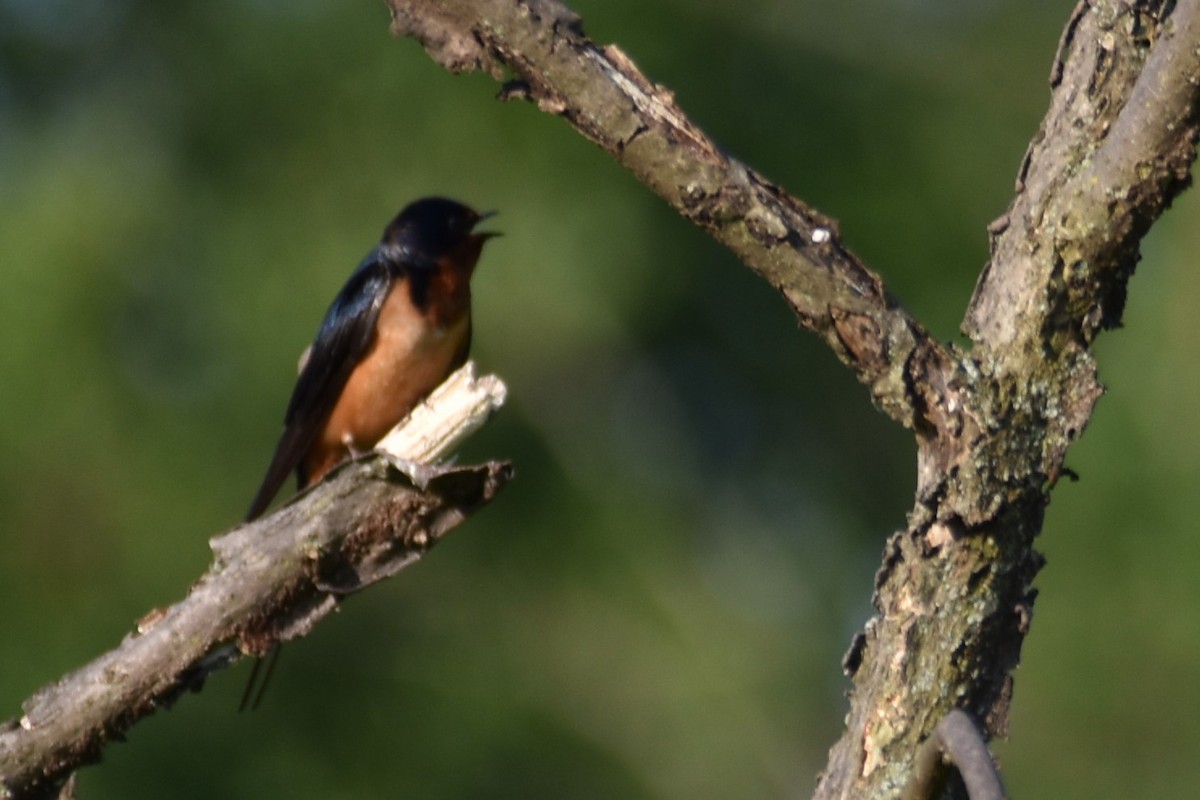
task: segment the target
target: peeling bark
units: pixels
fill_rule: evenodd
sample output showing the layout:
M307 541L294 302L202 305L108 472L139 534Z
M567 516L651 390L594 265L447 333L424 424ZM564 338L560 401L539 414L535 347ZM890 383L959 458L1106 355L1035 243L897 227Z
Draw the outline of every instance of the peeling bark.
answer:
M1019 169L1015 197L1005 216L990 225L991 259L981 275L963 326L973 345L970 353L938 343L888 293L882 279L842 246L836 223L719 150L676 104L669 90L652 83L619 48L589 41L576 14L553 0L390 0L397 33L417 38L435 60L453 70L482 69L507 82L501 97L526 99L568 122L780 292L803 326L815 333L869 386L877 406L916 433L919 491L905 526L890 536L875 584L876 615L855 640L843 663L854 684L845 729L816 788L817 798L896 797L910 781L921 744L952 709L965 709L994 735L1004 734L1015 666L1031 620L1040 555L1032 547L1069 445L1082 434L1102 393L1091 345L1098 331L1117 326L1142 236L1187 184L1197 136L1200 75L1200 0L1081 1L1068 21L1051 69L1051 105Z
M965 317L971 352L939 343L889 295L882 278L842 245L836 223L717 148L677 105L670 91L646 78L623 51L588 40L579 16L554 0L390 0L395 31L419 39L433 58L451 70L483 70L504 83L500 97L528 100L576 128L779 291L803 326L817 335L869 388L877 407L914 432L918 451L918 493L907 521L888 539L873 590L877 613L855 639L843 663L853 682L845 731L833 748L815 795L820 798L897 797L916 773L923 744L954 709L964 709L994 736L1005 733L1014 669L1031 622L1040 557L1033 545L1068 448L1081 435L1102 392L1091 347L1097 333L1118 324L1141 238L1189 180L1199 124L1200 0L1093 0L1079 3L1066 25L1051 71L1051 104L1018 172L1015 196L1005 216L990 225L991 255ZM0 726L0 794L47 795L136 719L199 685L208 673L236 656L304 632L347 594L408 564L462 518L489 500L509 477L505 465L429 474L424 489L402 481L377 457L348 467L283 511L213 543L218 559L184 602L148 617L119 649L40 692L25 705L23 717Z

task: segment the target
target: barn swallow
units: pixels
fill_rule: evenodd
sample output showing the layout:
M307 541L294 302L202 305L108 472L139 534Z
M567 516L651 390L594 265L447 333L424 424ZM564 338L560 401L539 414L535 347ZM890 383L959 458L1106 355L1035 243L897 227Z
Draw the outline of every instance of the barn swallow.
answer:
M480 214L454 200L427 198L410 203L386 228L380 243L361 262L328 309L312 344L301 359L300 372L284 416L284 430L263 481L246 514L247 522L261 516L290 473L296 471L299 490L311 485L348 456L368 451L451 373L466 361L471 340L470 280L485 241L499 234L473 231L475 225L492 214Z
M301 358L299 374L284 417L284 429L265 476L245 516L246 522L261 516L293 470L300 490L314 484L342 460L370 449L467 359L471 338L470 280L485 242L499 233L473 231L491 213L481 214L454 200L426 197L410 204L387 226L379 244L363 259L331 304L310 347ZM258 670L257 661L241 705L246 704ZM270 677L269 667L255 705Z

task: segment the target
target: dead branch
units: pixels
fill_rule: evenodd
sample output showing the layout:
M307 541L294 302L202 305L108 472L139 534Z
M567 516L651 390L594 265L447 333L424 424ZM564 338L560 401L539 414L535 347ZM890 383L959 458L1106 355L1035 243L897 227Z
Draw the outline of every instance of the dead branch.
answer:
M857 637L843 664L855 681L845 733L833 749L816 793L820 798L893 797L909 782L920 745L951 710L962 707L996 735L1005 732L1011 677L1032 617L1033 579L1042 563L1033 545L1069 445L1082 433L1101 391L1090 346L1097 331L1117 325L1142 236L1187 183L1197 136L1197 88L1200 84L1200 0L1092 0L1080 3L1067 24L1051 72L1051 105L1019 172L1016 197L1006 216L991 225L992 259L982 274L964 326L975 347L969 354L932 341L923 327L889 297L881 278L841 245L837 224L719 150L676 104L669 91L646 78L623 51L588 40L579 17L556 0L390 0L396 32L418 39L434 59L453 71L480 69L505 82L501 97L530 99L596 143L686 218L706 230L781 293L804 326L817 334L870 387L877 406L917 433L918 497L905 525L887 543L873 596L878 613Z
M343 599L411 565L459 523L491 501L512 476L510 465L499 462L453 469L424 466L413 469L410 460L439 458L466 431L475 429L504 402L505 387L493 375L476 380L470 362L455 374L402 427L420 427L403 435L413 447L368 455L337 468L331 476L271 515L212 539L214 562L181 602L147 614L117 648L37 692L22 705L22 717L0 724L0 797L53 797L76 768L97 761L102 750L142 718L178 699L186 691L200 689L208 675L248 654L261 654L275 643L304 636Z

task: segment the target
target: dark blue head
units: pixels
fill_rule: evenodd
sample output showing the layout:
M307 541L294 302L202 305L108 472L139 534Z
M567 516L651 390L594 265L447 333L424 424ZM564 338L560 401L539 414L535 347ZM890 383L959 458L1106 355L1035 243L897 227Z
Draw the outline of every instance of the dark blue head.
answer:
M476 237L488 238L489 233L472 234L473 227L490 214L480 214L469 207L451 199L431 197L418 200L406 206L385 229L381 242L384 248L391 250L403 260L418 266L431 266Z

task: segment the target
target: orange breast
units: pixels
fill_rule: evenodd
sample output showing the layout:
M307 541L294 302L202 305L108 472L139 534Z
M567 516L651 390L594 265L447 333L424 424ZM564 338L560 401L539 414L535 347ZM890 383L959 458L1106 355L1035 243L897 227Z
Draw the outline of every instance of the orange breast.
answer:
M376 338L369 351L351 374L323 430L305 460L305 474L310 485L348 455L348 444L356 453L369 450L455 369L465 361L470 329L469 306L465 304L451 320L434 308L423 313L413 306L407 284L401 281L393 287L380 310Z

